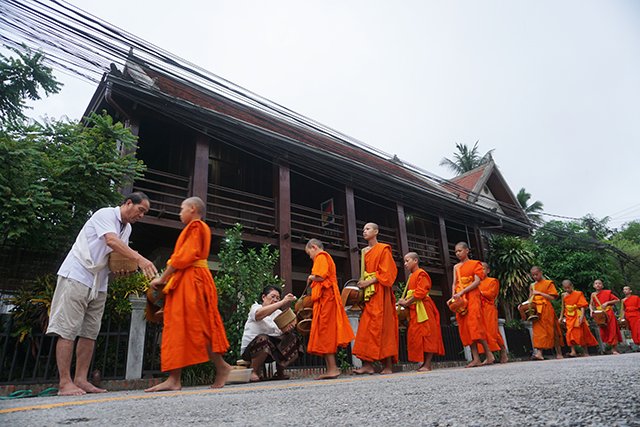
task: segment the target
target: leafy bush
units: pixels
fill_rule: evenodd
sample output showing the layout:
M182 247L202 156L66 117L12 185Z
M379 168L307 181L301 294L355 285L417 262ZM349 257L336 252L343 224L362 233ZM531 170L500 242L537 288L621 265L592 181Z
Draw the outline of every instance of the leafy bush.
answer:
M13 306L11 310L13 322L12 335L18 337L20 342L32 337L34 333L42 333L47 329L52 299L56 284L56 275L47 275L42 277L37 278L34 284L20 289L13 296L5 298L5 302Z
M225 326L227 337L230 343L230 348L225 357L233 365L240 356L241 341L245 324L251 305L256 302L264 286L270 285L281 288L284 282L273 273L279 257L279 252L268 245L264 245L258 250L253 248L245 249L241 238L242 228L241 224L237 224L226 232L219 255L220 261L220 270L215 279L219 297L219 307Z

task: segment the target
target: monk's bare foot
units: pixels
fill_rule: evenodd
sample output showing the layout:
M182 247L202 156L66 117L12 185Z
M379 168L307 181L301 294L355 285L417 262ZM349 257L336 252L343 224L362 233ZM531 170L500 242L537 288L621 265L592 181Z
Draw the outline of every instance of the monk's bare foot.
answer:
M232 369L230 365L225 362L223 366L219 368L217 366L216 373L216 377L214 382L211 386L211 388L221 388L225 385L230 373Z
M566 355L569 357L576 357L579 355L575 352L571 352Z
M95 386L87 381L74 381L75 385L79 388L83 390L87 393L104 393L108 390L100 388L99 388Z
M257 382L261 381L261 380L260 376L254 373L252 373L250 377L250 382Z
M427 372L431 371L431 367L424 364L418 368L417 371L418 372Z
M86 392L82 389L77 386L73 383L67 383L67 384L59 386L58 395L59 396L78 396L86 394Z
M163 382L154 386L144 390L146 392L151 392L172 391L177 391L181 390L181 382L176 382L170 378Z
M389 368L385 368L380 371L381 376L382 375L386 375L394 373L393 372L393 370Z
M506 353L502 353L499 361L501 364L508 363L509 359L508 360L508 355Z
M620 355L620 353L618 351L614 350L612 350L612 354L615 355Z
M487 357L485 359L482 363L482 366L485 366L493 364L495 362L495 358L492 353L488 353Z
M557 355L556 353L556 359L562 359L564 358L562 354L558 353Z
M465 366L465 368L471 368L481 366L481 365L480 361L478 361L474 360Z
M367 374L370 375L375 373L374 369L371 367L372 368L366 367L368 368L363 367L352 371L356 375L363 375Z
M342 371L338 370L330 370L332 371L327 371L325 374L321 375L316 378L318 380L322 380L335 379L339 377Z

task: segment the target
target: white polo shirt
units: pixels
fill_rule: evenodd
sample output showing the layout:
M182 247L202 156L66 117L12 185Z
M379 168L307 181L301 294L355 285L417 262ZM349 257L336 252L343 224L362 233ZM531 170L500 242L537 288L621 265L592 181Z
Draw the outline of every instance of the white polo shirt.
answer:
M262 304L254 303L251 308L244 329L241 345L241 349L240 354L244 353L246 348L256 336L263 334L271 336L278 336L282 335L282 331L277 326L274 321L277 316L283 312L279 309L275 310L272 314L259 321L256 320L256 311L262 307Z
M108 233L115 233L127 246L131 232L131 224L122 224L120 207L109 207L107 208L102 208L93 214L83 227L87 237L89 249L91 256L94 261L99 260L108 255L112 250L107 244L104 236ZM70 251L61 266L57 274L62 277L74 279L92 289L94 279L94 275L81 264L74 255L72 250ZM106 292L109 272L108 266L104 266L106 267L98 272L99 292Z

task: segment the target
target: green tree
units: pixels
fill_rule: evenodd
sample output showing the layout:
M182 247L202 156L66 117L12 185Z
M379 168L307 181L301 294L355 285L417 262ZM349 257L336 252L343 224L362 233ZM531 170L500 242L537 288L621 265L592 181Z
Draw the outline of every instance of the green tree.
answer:
M529 285L532 281L529 274L530 269L535 263L534 245L529 241L520 237L505 235L494 235L490 240L489 264L492 270L492 276L497 278L500 282L500 300L507 321L513 320L517 305L528 298Z
M531 222L536 225L540 225L544 222L541 214L543 210L543 203L539 201L536 201L530 204L529 205L529 201L532 197L530 193L526 192L525 188L521 188L517 194L517 199L520 205L528 217Z
M38 52L33 52L23 44L24 53L15 48L6 46L4 47L17 54L18 58L8 57L0 54L0 121L4 123L21 123L26 119L24 112L27 99L34 100L40 100L39 90L43 90L46 95L58 93L61 86L53 77L52 69L44 65L44 56Z
M66 250L87 218L98 208L119 203L122 197L118 190L140 176L144 170L142 162L135 159L134 150L136 137L120 123L114 123L110 116L94 114L81 123L64 120L40 123L24 118L24 99L15 97L20 95L38 99L37 88L40 83L47 93L56 90L49 69L41 66L42 56L28 52L20 55L20 61L2 57L1 67L11 89L4 88L0 94L1 115L11 119L0 122L0 246L55 252ZM19 71L11 72L12 67L20 67ZM21 68L34 68L30 73Z
M486 163L492 160L492 153L494 150L490 150L482 156L480 156L478 148L478 142L477 140L471 149L465 144L456 143L457 152L454 153L454 160L447 158L443 158L440 163L440 166L444 166L450 169L457 175L461 175Z
M266 244L258 249L252 248L246 249L243 244L241 236L242 226L237 224L225 232L219 255L220 261L220 270L215 279L219 295L219 306L224 323L230 348L225 357L233 365L240 357L241 339L250 308L257 301L262 290L265 286L270 285L281 288L284 282L273 273L279 257L279 252Z
M626 254L627 258L619 257L620 265L625 283L633 287L636 293L640 293L640 221L634 221L624 225L620 231L614 233L608 240L610 244L618 250Z
M593 228L589 228L581 221L562 222L558 221L549 221L537 230L533 237L536 244L536 254L540 264L546 275L558 282L565 279L570 279L578 289L588 294L592 291L592 284L595 279L599 278L603 279L606 285L619 292L623 279L617 255L612 246L593 236L601 236L602 231L597 231Z

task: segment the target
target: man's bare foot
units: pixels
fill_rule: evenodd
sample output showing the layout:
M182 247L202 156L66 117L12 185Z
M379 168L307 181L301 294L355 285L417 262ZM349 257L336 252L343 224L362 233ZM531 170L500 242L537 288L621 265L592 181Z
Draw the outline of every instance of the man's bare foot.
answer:
M618 351L614 350L612 350L612 354L615 355L620 355L620 353Z
M485 366L493 364L495 362L495 358L493 355L493 353L489 352L486 357L484 361L482 362L482 366Z
M431 371L431 367L425 364L422 364L417 370L417 372L426 372Z
M87 381L75 381L74 383L77 387L81 389L87 393L104 393L108 390L100 388L99 388L95 386Z
M559 354L556 354L556 359L563 359L564 357L561 353L557 353Z
M230 373L232 369L230 365L225 362L222 367L216 367L216 377L214 382L211 386L211 388L221 388L225 385Z
M257 382L261 381L261 380L260 376L254 373L252 373L250 377L250 382Z
M479 360L473 360L473 361L466 365L465 368L471 368L481 366L481 364Z
M504 352L500 354L502 355L501 356L499 361L501 364L508 363L509 359L507 354L508 353Z
M86 392L71 382L64 385L59 385L58 396L78 396L86 394Z
M176 382L170 378L163 382L154 386L144 390L146 392L151 392L172 391L177 391L181 390L181 382Z
M385 368L380 371L381 376L382 375L386 375L394 373L393 372L393 370L389 368Z

